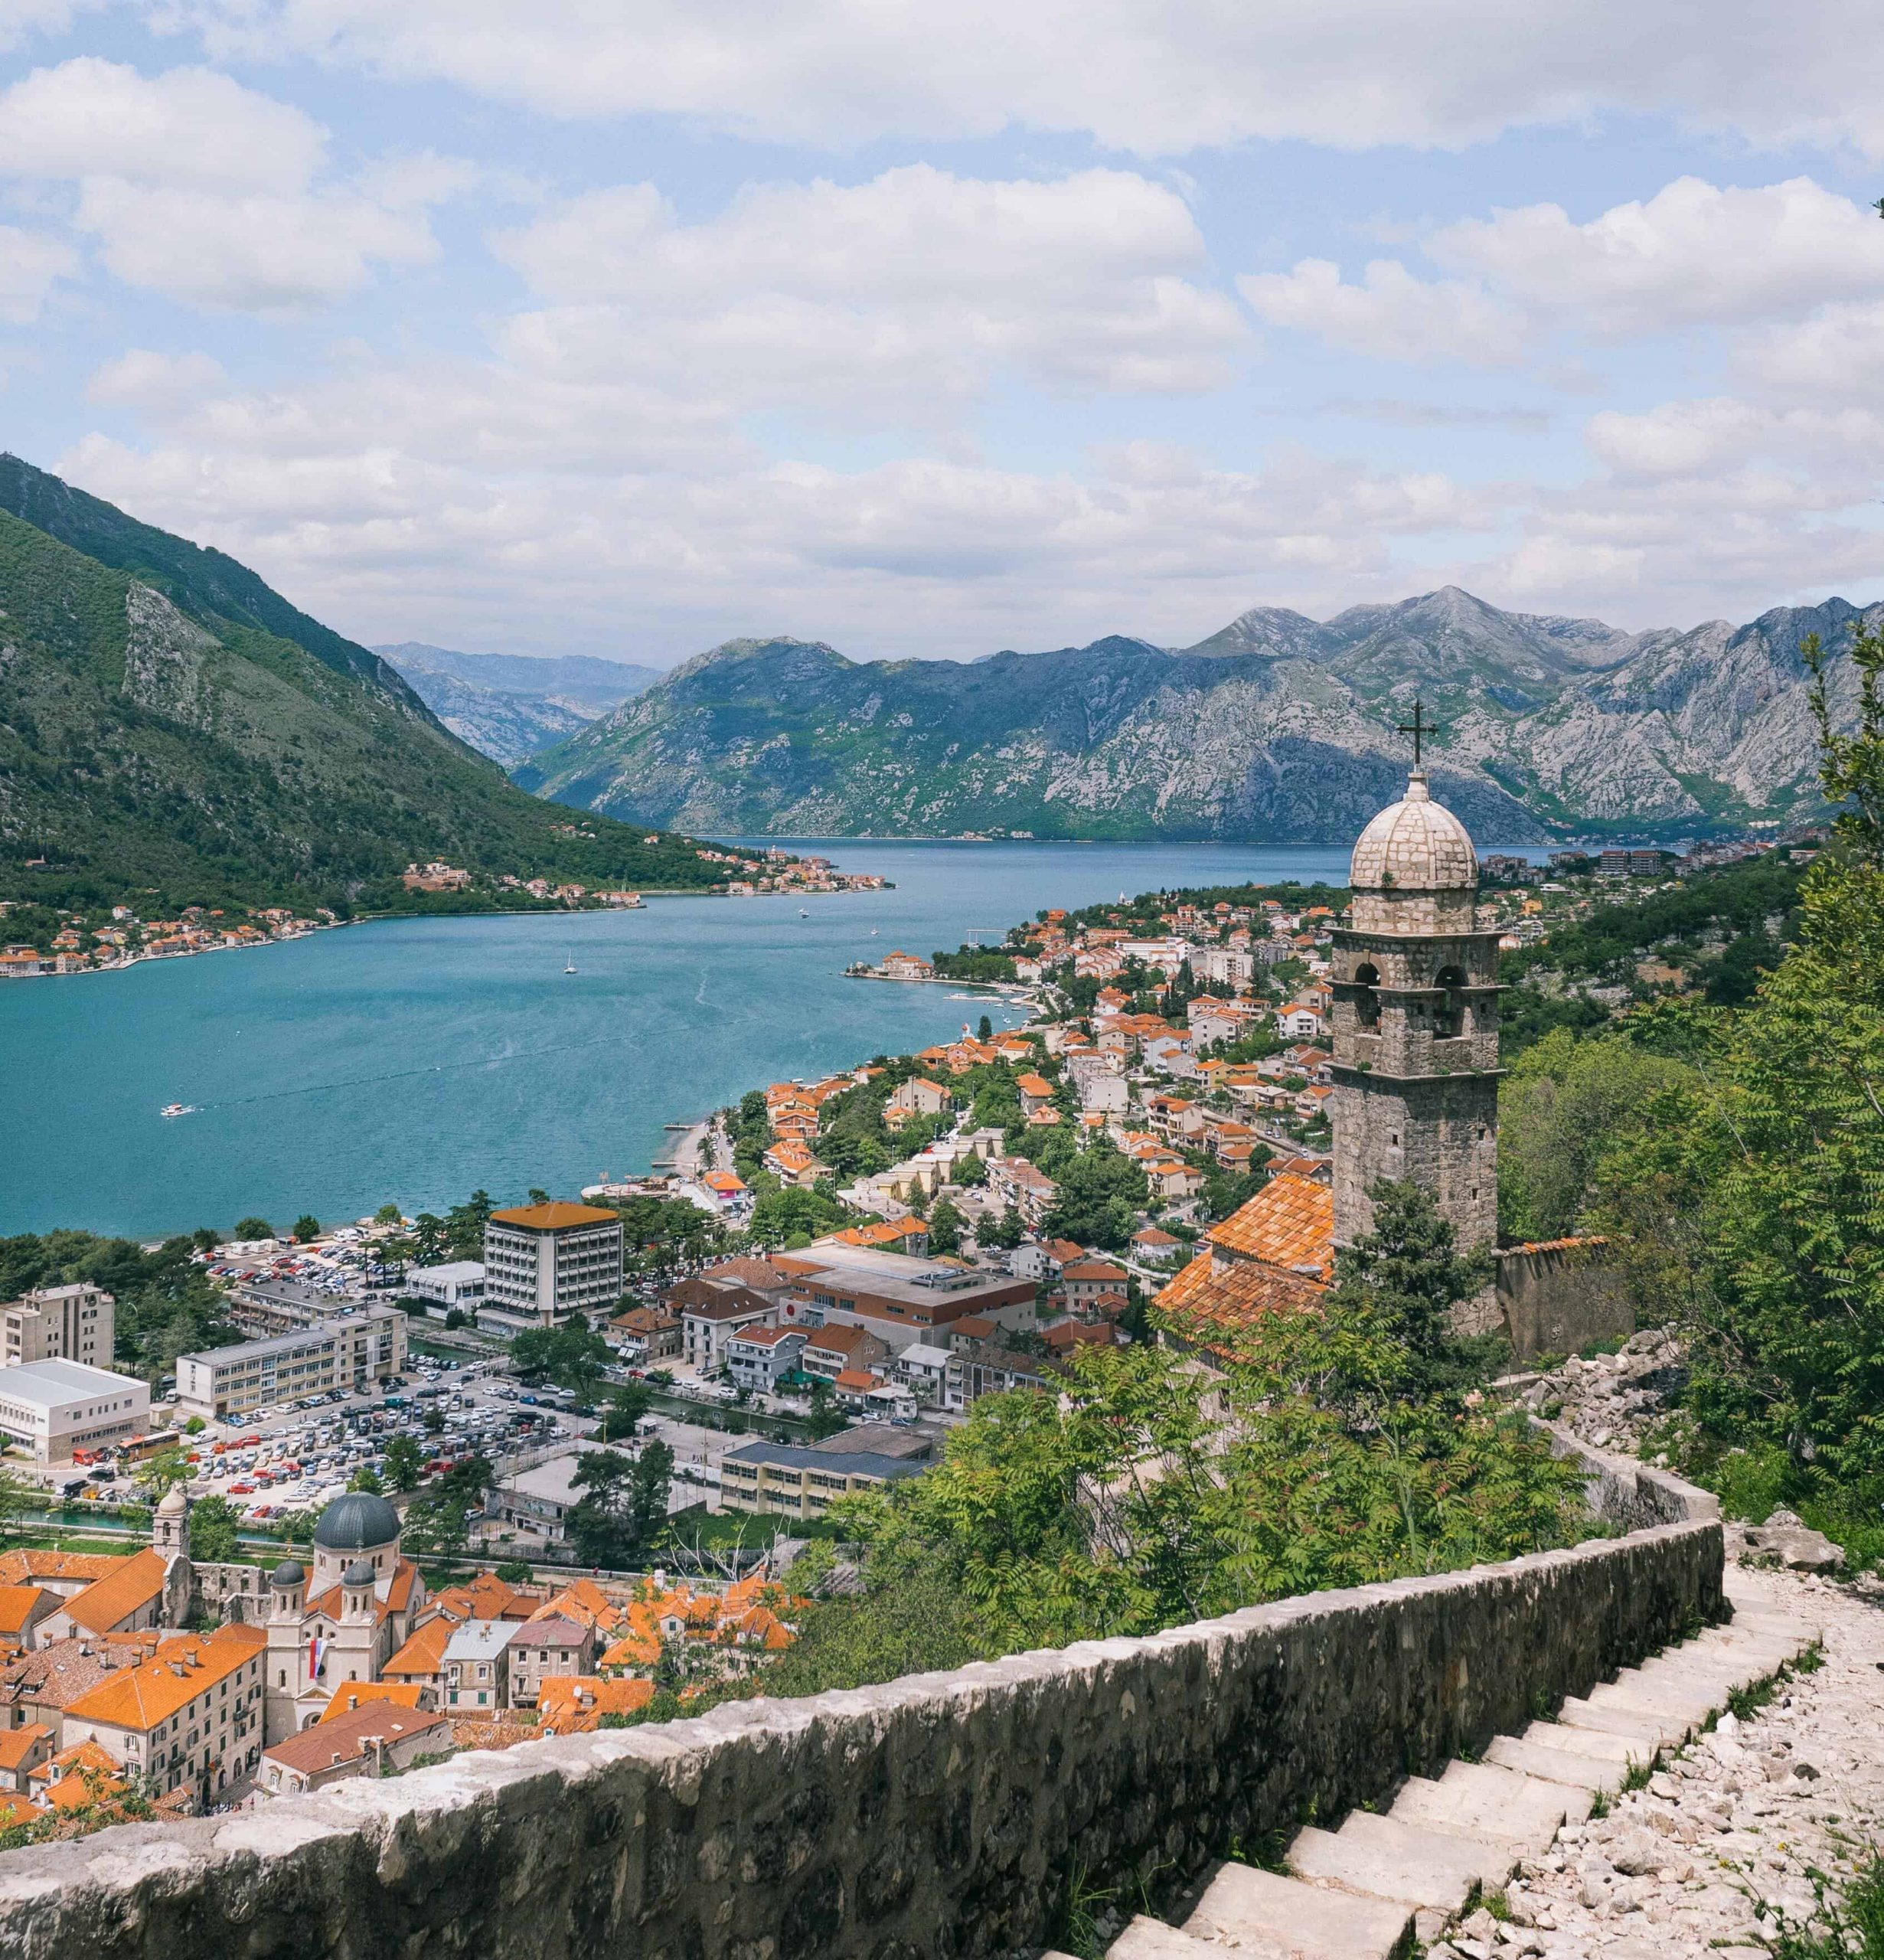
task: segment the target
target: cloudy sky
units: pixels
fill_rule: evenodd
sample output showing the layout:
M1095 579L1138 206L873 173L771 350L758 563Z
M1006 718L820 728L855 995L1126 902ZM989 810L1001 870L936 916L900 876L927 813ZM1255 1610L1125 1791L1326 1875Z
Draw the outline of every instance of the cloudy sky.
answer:
M364 641L418 638L477 651L610 653L664 665L734 634L789 632L867 655L972 655L1125 632L1184 645L1255 603L1327 612L1458 582L1503 605L1682 626L1827 596L1884 596L1884 45L1854 0L1566 0L1546 11L1491 0L0 0L0 400L6 446L141 516L237 554L313 613Z

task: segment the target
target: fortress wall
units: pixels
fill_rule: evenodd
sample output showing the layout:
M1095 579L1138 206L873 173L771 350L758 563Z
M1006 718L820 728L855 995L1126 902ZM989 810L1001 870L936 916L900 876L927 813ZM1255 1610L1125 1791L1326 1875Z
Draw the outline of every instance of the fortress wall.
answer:
M226 1960L417 1960L462 1953L529 1960L920 1960L1039 1953L1075 1886L1158 1899L1227 1854L1250 1854L1309 1815L1327 1821L1527 1721L1540 1700L1585 1690L1703 1621L1722 1617L1721 1527L1711 1499L1669 1477L1587 1452L1595 1500L1629 1534L1474 1570L1291 1599L1148 1637L1092 1642L804 1700L736 1704L691 1722L564 1739L455 1760L389 1781L356 1780L248 1812L171 1825L136 1824L0 1857L0 1949L46 1960L159 1960L211 1941Z

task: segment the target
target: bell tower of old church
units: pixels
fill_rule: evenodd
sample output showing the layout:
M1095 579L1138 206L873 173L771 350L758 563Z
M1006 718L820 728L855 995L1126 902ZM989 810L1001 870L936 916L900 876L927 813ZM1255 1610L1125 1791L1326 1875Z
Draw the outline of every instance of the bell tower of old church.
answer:
M1372 1229L1371 1187L1381 1179L1412 1181L1431 1192L1462 1250L1497 1242L1497 1100L1500 1073L1497 932L1477 929L1477 862L1470 836L1458 818L1432 799L1417 753L1424 727L1416 722L1415 760L1404 799L1383 810L1366 825L1352 854L1350 923L1333 939L1334 1236L1337 1246L1351 1243Z

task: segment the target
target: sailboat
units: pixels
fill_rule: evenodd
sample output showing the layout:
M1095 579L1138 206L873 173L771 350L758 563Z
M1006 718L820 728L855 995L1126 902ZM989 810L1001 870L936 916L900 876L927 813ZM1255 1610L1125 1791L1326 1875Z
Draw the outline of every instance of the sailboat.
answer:
M568 962L563 972L567 975L575 975L578 970L574 962L572 953Z

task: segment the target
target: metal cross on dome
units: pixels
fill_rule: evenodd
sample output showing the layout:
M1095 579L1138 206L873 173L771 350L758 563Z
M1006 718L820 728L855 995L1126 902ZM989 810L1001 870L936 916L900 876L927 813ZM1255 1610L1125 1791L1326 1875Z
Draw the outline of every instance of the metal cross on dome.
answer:
M1413 766L1417 769L1421 765L1423 739L1438 732L1433 725L1425 721L1423 716L1423 704L1416 697L1414 707L1412 720L1409 724L1397 725L1397 732L1406 733L1412 736L1413 745Z

